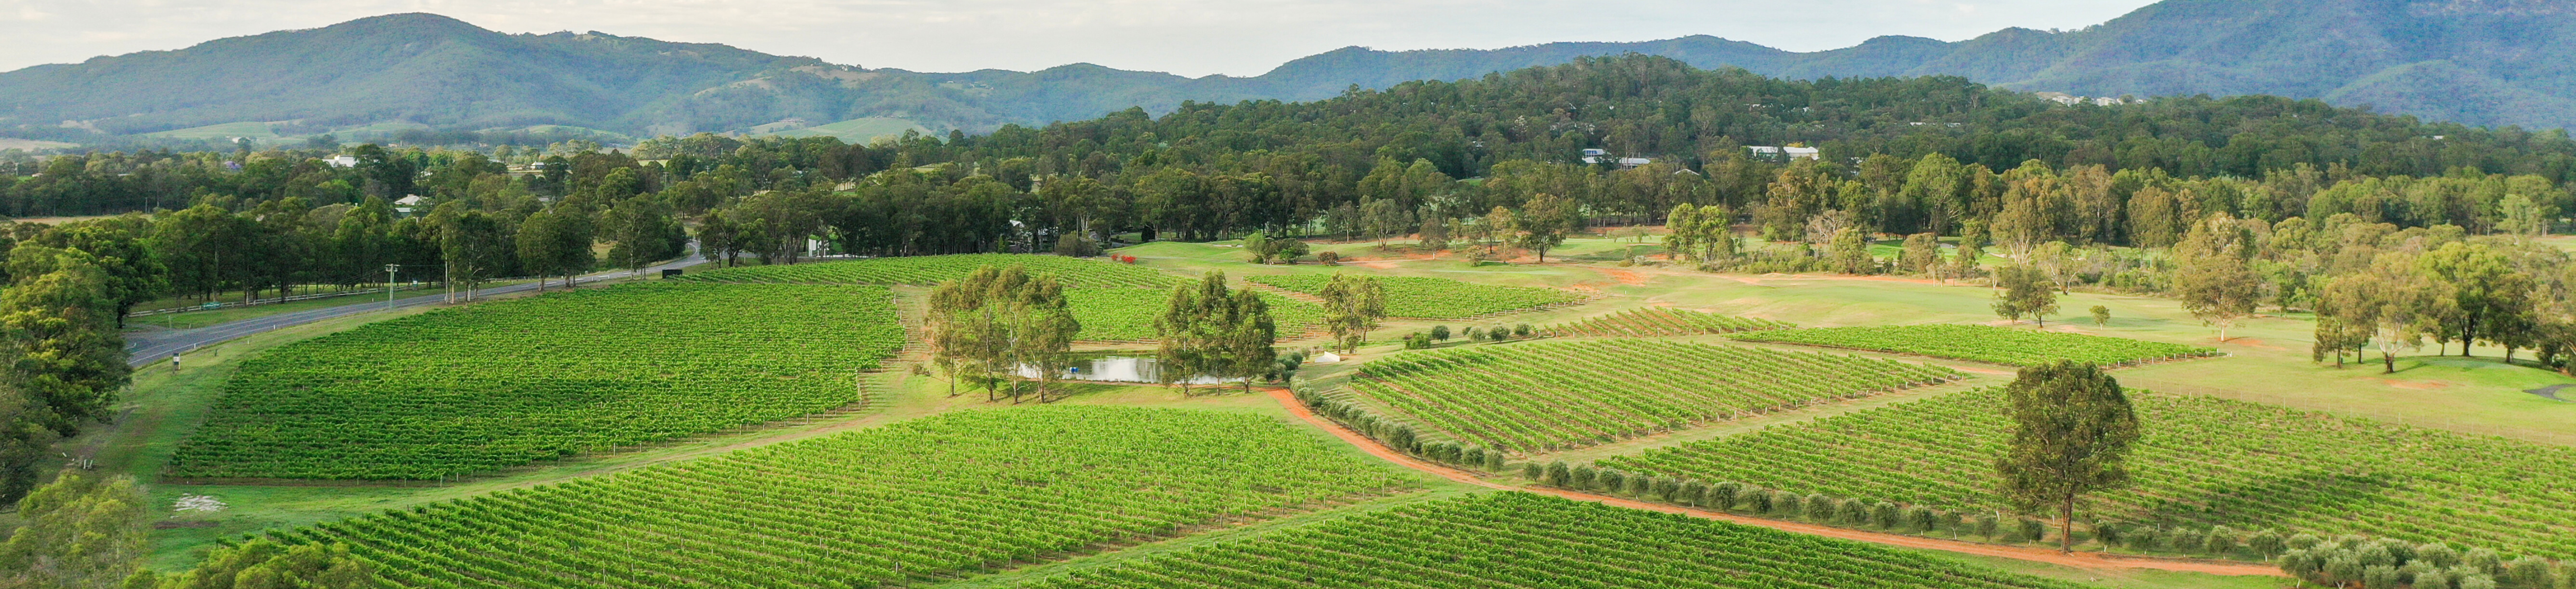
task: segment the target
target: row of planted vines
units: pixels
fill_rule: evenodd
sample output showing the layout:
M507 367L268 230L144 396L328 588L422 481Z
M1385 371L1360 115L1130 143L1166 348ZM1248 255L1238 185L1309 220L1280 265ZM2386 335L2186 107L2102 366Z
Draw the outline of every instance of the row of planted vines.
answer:
M1374 276L1383 291L1385 309L1389 317L1436 319L1462 319L1545 307L1581 301L1582 295L1563 290L1548 288L1489 285L1426 277ZM1246 277L1251 282L1307 294L1319 294L1332 277L1323 274L1295 274L1291 275L1259 275Z
M2075 585L1992 570L1869 545L1662 513L1514 492L1500 492L1426 502L1332 520L1263 536L1061 575L1021 585L1045 589L1226 587L1231 588L1433 588L1486 587L1570 588L1699 587L1952 589L2071 588Z
M2120 338L1982 325L1931 324L1919 325L1791 329L1754 331L1728 336L1741 341L1769 342L1868 350L2022 366L2037 365L2059 360L2068 360L2114 366L2172 358L2216 355L2211 348Z
M389 320L280 347L245 362L225 385L202 427L179 445L168 469L171 476L423 480L469 474L795 417L850 405L864 398L855 378L900 348L905 335L884 287L643 283L484 303Z
M1065 290L1068 305L1077 321L1081 324L1080 339L1090 341L1142 341L1156 338L1155 321L1166 310L1171 294L1169 289L1123 288L1071 288ZM1322 307L1314 303L1269 293L1256 293L1265 300L1280 338L1293 338L1310 330L1319 323L1323 314Z
M1835 399L1851 398L1956 379L1963 375L1950 369L1883 359L1656 340L1584 340L1467 347L1407 353L1368 364L1352 382L1355 393L1390 407L1435 430L1483 447L1516 452L1535 452L1584 446Z
M875 258L790 265L723 268L683 275L682 280L733 283L932 285L964 277L982 266L1024 265L1031 274L1054 274L1071 286L1094 287L1165 287L1179 282L1174 276L1148 268L1091 258L1022 254L957 254L947 255Z
M2102 495L2082 520L2121 529L2197 534L2222 525L2236 530L2274 529L2328 536L2349 534L2480 547L2557 559L2576 557L2576 449L2373 422L2209 397L2132 392L2145 433L2127 463L2137 486ZM1960 512L1990 512L2002 508L1992 465L2010 435L1999 390L1979 390L1605 460L1600 466L1644 475Z
M1325 445L1324 441L1262 416L1179 410L1066 406L949 413L862 431L729 453L723 456L463 499L280 533L287 542L340 542L375 562L400 586L450 588L868 587L999 568L1102 546L1170 537L1201 526L1413 487L1418 482Z
M1662 307L1643 307L1542 328L1541 332L1554 337L1644 337L1718 334L1745 331L1794 328L1792 323Z

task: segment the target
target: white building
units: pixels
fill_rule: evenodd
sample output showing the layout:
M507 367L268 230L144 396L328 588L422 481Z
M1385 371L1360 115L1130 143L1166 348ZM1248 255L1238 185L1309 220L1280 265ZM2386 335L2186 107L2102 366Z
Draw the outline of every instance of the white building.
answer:
M393 201L393 209L398 218L414 216L415 212L427 206L427 198L417 195L407 195L404 197Z
M355 167L358 163L358 159L352 155L336 155L324 160L327 164L337 167L348 168Z
M1797 159L1820 159L1820 149L1811 147L1783 146L1747 146L1746 148L1754 157L1779 161L1785 161Z

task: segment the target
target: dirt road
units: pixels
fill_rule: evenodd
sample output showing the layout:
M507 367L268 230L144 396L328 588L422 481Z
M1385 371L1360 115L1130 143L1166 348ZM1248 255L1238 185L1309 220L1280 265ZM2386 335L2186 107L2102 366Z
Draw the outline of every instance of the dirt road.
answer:
M1520 486L1497 483L1468 472L1429 463L1395 451L1375 441L1312 413L1286 389L1272 389L1269 394L1295 415L1382 459L1458 482L1498 489L1516 490L1630 508L1651 510L1820 536L1910 548L1938 550L1982 556L2007 558L2089 569L2115 569L2136 568L2236 576L2287 576L2276 567L2191 560L2117 556L2086 552L2069 554L2044 549L1988 544L1874 532L1744 516L1536 486Z

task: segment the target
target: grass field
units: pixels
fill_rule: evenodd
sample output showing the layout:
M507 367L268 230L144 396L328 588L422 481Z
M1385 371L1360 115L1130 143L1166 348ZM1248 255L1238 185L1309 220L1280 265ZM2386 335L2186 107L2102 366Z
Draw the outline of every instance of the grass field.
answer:
M490 303L399 319L279 348L245 364L225 387L201 430L181 444L168 469L173 476L195 478L438 479L765 422L846 406L864 398L853 378L901 346L903 336L886 291L881 287L765 286L645 283Z
M1251 539L1065 575L1021 585L1046 589L1196 587L1274 587L1429 588L1486 587L1722 587L1825 588L1829 587L1934 588L2074 587L2069 584L1864 545L1687 517L1505 491L1422 503L1330 521Z
M2210 348L2070 333L2037 331L1982 325L1932 324L1892 326L1765 330L1736 334L1729 337L1743 341L1784 343L1911 354L2011 365L2028 366L2063 360L2118 366L2154 360L2215 354Z
M1815 403L1952 380L1961 375L1952 370L1887 360L1731 346L1621 339L1487 345L1405 353L1370 363L1352 381L1352 391L1366 399L1392 407L1415 422L1430 425L1433 430L1482 447L1522 453L1567 449Z
M2221 524L2240 530L2266 528L2328 536L2348 534L2450 543L2558 558L2576 557L2576 449L2379 423L2201 396L2133 392L2145 436L2128 463L2137 487L2107 494L2081 519L2199 529ZM1986 389L1599 461L1604 467L1772 489L1969 512L2007 508L1993 493L1992 458L2001 454L2007 433L1998 390Z
M723 268L685 274L680 280L727 283L930 285L965 277L981 267L1020 265L1033 274L1052 274L1076 287L1167 287L1179 282L1179 277L1135 266L1119 264L1100 259L1018 254L959 254L953 255L878 258L791 265Z
M1417 486L1408 476L1337 453L1318 440L1266 418L1207 412L1105 407L1041 407L951 413L866 431L778 445L563 484L516 490L316 526L284 534L292 542L346 542L359 554L385 564L392 581L416 587L771 587L864 586L994 568L1101 547L1188 533L1196 527L1276 514L1344 498Z

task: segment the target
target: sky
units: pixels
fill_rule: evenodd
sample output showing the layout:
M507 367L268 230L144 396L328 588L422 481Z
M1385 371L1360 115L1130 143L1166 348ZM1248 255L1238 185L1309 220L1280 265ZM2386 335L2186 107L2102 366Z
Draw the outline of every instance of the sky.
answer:
M1909 35L1956 41L2007 27L2079 30L2151 3L2145 0L838 0L21 0L0 0L0 71L141 51L178 49L211 39L321 26L368 16L407 12L435 12L501 32L593 31L674 41L721 43L768 53L815 57L841 64L926 71L959 71L993 68L1027 71L1078 62L1185 75L1257 75L1291 59L1353 45L1383 49L1494 48L1559 41L1637 41L1706 34L1798 51L1840 48L1880 35Z

